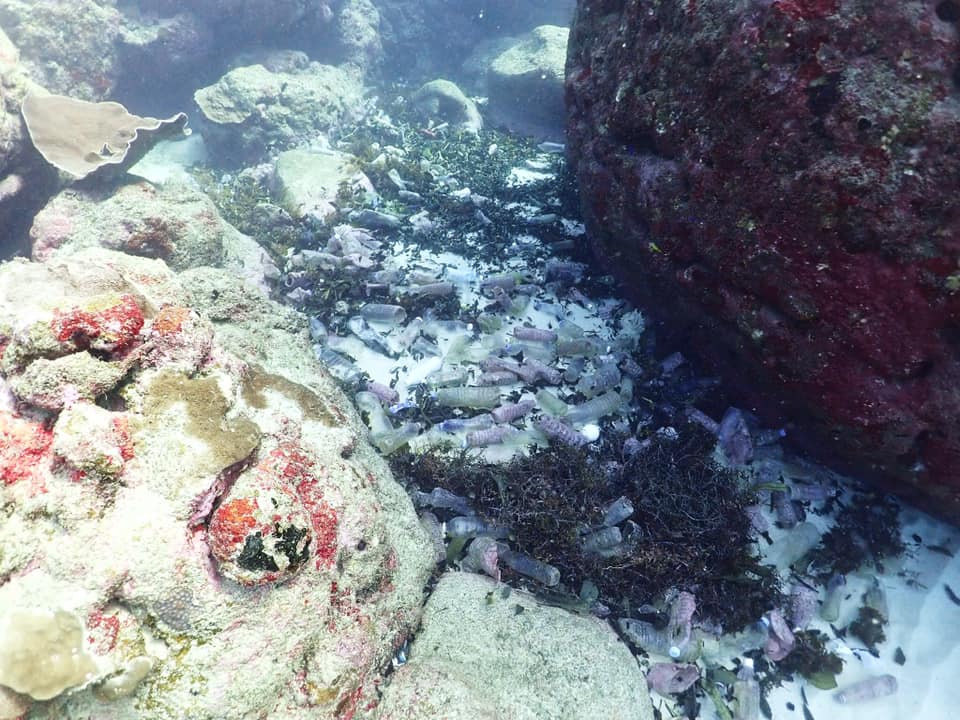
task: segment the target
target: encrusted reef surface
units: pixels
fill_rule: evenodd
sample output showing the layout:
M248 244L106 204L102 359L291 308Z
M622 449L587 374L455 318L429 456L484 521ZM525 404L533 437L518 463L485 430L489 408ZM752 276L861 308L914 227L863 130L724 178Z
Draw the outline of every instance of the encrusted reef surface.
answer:
M657 298L665 331L686 339L738 386L744 397L769 415L798 421L793 438L824 457L849 464L895 491L956 522L960 520L960 366L957 331L960 314L960 153L959 3L954 0L895 1L825 0L713 0L706 2L580 1L570 39L566 83L570 158L575 165L595 249L641 298Z
M440 579L426 607L422 627L411 649L411 661L397 671L385 695L378 720L473 720L555 718L607 718L611 720L649 720L654 717L650 697L640 669L627 647L602 620L542 605L529 594L471 573L447 573Z
M267 299L261 291L227 271L200 267L175 276L161 260L128 255L97 247L79 247L42 263L14 260L0 267L0 663L0 701L31 718L342 718L367 716L375 703L382 670L417 621L432 558L409 499L369 445L351 404L312 359L302 316Z

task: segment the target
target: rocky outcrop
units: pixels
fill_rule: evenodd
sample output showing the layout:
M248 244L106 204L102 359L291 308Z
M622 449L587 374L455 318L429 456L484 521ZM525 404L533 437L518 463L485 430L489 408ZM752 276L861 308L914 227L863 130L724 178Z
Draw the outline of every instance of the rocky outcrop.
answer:
M580 3L571 36L566 81L570 156L578 175L587 222L597 252L663 322L662 330L691 344L771 420L797 421L796 441L953 520L960 521L960 243L960 153L959 4L953 1L859 3L835 0L741 0L719 3L640 3L606 0Z
M311 62L301 68L288 68L274 72L259 64L235 68L212 85L196 90L194 98L207 122L205 137L213 152L221 162L254 162L263 158L268 150L285 149L314 139L317 134L329 130L350 113L357 110L362 96L362 77L354 70Z
M489 112L492 123L513 132L556 141L562 140L564 133L564 103L563 94L564 64L569 31L565 27L541 26L518 38L493 59L486 73L486 86L489 97Z
M112 718L193 717L324 718L366 716L375 702L382 669L416 622L433 558L409 500L365 438L366 433L349 401L313 359L302 315L278 305L228 271L199 266L175 276L162 261L90 247L40 263L19 259L0 266L0 500L6 512L0 528L0 681L35 718L107 715Z
M121 14L112 4L92 0L63 0L56 2L35 2L31 0L0 0L0 24L20 50L25 68L33 80L52 92L62 93L79 99L96 101L109 97L114 87L118 70L117 42L121 23Z
M449 571L439 581L425 608L423 624L410 650L410 662L395 672L377 716L379 720L493 720L497 718L603 718L611 720L650 720L654 716L646 683L635 657L604 621L541 604L527 592L514 591L483 576Z
M62 191L48 202L35 217L30 232L33 260L44 261L92 247L100 247L139 256L162 259L173 269L178 271L204 265L224 267L250 283L267 291L267 281L278 279L278 271L262 248L251 238L244 235L222 219L210 198L196 189L175 183L157 187L144 181L121 186L106 194L69 188Z
M441 0L377 0L376 4L380 13L382 43L392 79L398 76L412 78L418 82L429 77L449 74L451 68L459 66L479 43L492 38L522 34L544 24L567 26L572 15L574 0L492 0L473 6Z

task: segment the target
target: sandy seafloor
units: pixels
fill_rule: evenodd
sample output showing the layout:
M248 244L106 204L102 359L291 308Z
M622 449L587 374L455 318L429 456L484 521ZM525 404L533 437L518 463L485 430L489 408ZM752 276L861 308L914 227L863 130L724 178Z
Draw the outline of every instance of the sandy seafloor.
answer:
M901 507L902 539L908 550L900 557L885 562L882 574L876 575L887 596L890 617L885 629L886 641L878 646L879 658L872 656L853 638L834 640L830 647L845 660L844 671L837 677L839 690L866 677L889 674L897 678L898 690L893 695L847 706L836 701L834 691L819 690L802 679L772 690L767 698L774 719L804 718L801 688L806 694L808 715L817 720L904 720L908 718L943 720L960 717L960 606L949 597L945 584L960 595L960 530L911 507ZM551 312L564 307L565 317L605 340L612 339L612 328L605 322L603 307L618 304L619 298L591 298L588 305L540 294L524 316L513 321L543 327L556 321ZM417 253L418 262L441 269L444 279L455 283L461 302L466 306L478 296L480 279L504 271L526 269L516 262L476 264L451 253ZM155 182L191 181L183 166L203 160L202 143L195 135L189 143L163 143L133 171ZM373 351L359 355L355 363L374 380L387 384L393 377L402 402L413 397L407 376L423 366L407 354L393 361ZM847 586L836 627L845 627L857 613L862 595L876 574L865 571L847 576ZM403 267L409 260L415 239L394 240L383 267ZM511 456L518 446L480 449L490 461ZM676 706L653 692L654 706L660 709L664 718L675 716ZM808 513L806 520L825 530L830 526L831 516ZM701 698L700 719L719 718L708 698ZM816 617L810 625L834 637L829 624ZM431 444L431 435L422 435L411 444L414 449ZM768 515L774 542L786 532L772 526L773 516ZM564 222L572 237L583 232L575 223ZM518 245L539 241L529 236L517 236ZM902 665L893 661L898 647L906 660ZM654 656L640 663L670 660ZM441 337L437 342L445 351L448 341ZM516 181L523 182L524 170L516 173ZM760 539L759 548L764 553L768 544ZM462 433L444 439L463 440ZM841 498L848 496L841 483Z
M890 617L885 629L886 641L878 646L879 659L864 650L855 638L847 638L847 644L838 641L832 646L845 661L843 673L837 678L839 690L866 677L890 674L897 679L898 689L894 695L846 706L835 701L835 691L822 691L801 680L773 690L767 698L774 718L803 717L800 689L804 688L810 713L818 720L905 720L909 718L943 720L960 717L960 607L950 600L943 584L949 584L955 591L960 583L960 531L912 507L904 506L901 513L902 537L907 549L903 556L886 562L883 574L877 576L886 593ZM860 605L859 599L873 579L873 574L848 575L845 598L836 627L843 627L853 619ZM829 625L816 617L810 626L832 636ZM949 549L954 557L927 549L928 544ZM898 646L907 660L900 666L893 659ZM922 537L922 545L915 542L914 535ZM787 703L793 703L795 710L790 712ZM815 523L828 518L811 518ZM708 711L702 717L712 717Z

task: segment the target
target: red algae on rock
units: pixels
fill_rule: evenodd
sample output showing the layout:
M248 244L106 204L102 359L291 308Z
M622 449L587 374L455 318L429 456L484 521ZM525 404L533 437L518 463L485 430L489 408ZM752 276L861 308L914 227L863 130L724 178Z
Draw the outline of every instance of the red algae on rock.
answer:
M22 481L36 481L41 479L44 470L49 464L52 458L51 445L53 441L53 433L42 424L18 417L6 411L0 411L0 480L7 485Z
M282 582L296 574L309 557L312 538L311 521L285 472L292 467L283 451L277 449L255 467L240 474L224 500L212 513L208 533L211 552L222 574L243 585L258 585Z
M134 297L128 293L115 297L107 297L101 302L91 303L85 307L75 307L66 311L59 310L55 312L51 327L57 339L62 342L72 341L78 348L114 352L121 352L129 348L137 338L144 323L144 316Z
M568 148L579 182L585 217L595 252L660 321L660 336L698 352L738 392L743 405L759 409L770 424L795 423L791 439L823 458L863 475L941 515L960 522L960 365L956 327L960 314L960 160L954 151L960 142L958 25L937 3L841 2L834 0L777 0L729 3L580 3L571 33L567 66Z
M13 550L3 556L0 607L31 609L37 602L76 613L79 636L97 664L85 681L56 698L56 711L71 715L108 714L113 718L193 717L333 718L365 713L376 702L378 682L399 638L413 631L432 564L426 542L405 495L363 437L362 425L346 398L312 361L310 346L297 332L306 319L282 308L230 272L204 273L202 284L218 297L241 298L249 313L240 324L232 308L212 322L201 295L191 297L162 262L92 248L75 250L43 264L15 261L0 265L0 502L7 516L0 524L0 544ZM324 591L332 583L342 590L336 597ZM277 317L286 317L285 331L277 332ZM204 693L195 693L197 678L202 678ZM35 705L29 712L49 714Z

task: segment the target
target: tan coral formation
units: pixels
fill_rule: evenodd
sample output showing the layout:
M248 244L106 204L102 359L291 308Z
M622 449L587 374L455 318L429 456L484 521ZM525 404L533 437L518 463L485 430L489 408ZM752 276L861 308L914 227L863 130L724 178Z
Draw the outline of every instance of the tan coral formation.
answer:
M21 107L23 118L34 146L50 164L78 179L85 177L105 166L114 165L126 169L160 138L175 133L189 134L184 113L163 119L133 115L121 104L114 102L89 102L60 95L31 92L25 97ZM141 135L152 136L152 142L138 141ZM131 151L136 142L137 152Z

